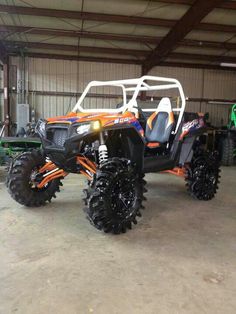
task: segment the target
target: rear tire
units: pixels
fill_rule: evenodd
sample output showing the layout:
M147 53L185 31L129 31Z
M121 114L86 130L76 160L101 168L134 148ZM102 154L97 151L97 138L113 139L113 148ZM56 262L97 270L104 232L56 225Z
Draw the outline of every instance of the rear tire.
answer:
M185 177L187 189L190 195L195 198L199 200L203 200L207 201L213 198L217 192L219 182L220 174L219 176L220 170L220 166L218 154L216 151L211 153L201 150L196 152L193 157L191 163L188 165L186 173L186 179Z
M223 166L232 166L234 162L234 141L230 137L226 137L221 140L220 146L221 162Z
M42 206L51 201L51 199L56 197L55 193L60 191L59 186L63 184L60 181L60 179L56 179L48 183L44 188L40 189L36 187L32 187L31 183L31 176L33 171L42 167L46 162L41 151L37 150L32 150L34 151L24 153L20 155L13 161L11 165L7 176L6 183L8 190L12 198L19 203L26 206L33 207L37 207Z
M131 229L133 224L137 224L136 218L141 216L140 209L143 208L142 202L146 198L142 195L147 191L144 187L145 183L144 176L137 173L135 168L128 159L112 158L102 165L96 174L93 181L88 189L84 191L86 195L84 200L86 205L85 211L90 222L94 226L98 229L108 233L110 232L116 234L125 233L127 229Z

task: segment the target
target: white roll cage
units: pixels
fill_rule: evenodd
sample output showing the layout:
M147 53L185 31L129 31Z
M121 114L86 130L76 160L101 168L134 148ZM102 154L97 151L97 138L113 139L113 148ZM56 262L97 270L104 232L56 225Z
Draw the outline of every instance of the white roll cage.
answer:
M171 78L151 76L146 75L140 78L130 79L111 81L91 81L86 87L72 111L75 112L79 111L83 113L89 113L93 112L100 113L98 112L113 113L124 113L125 111L129 111L133 112L137 111L137 98L140 91L157 91L173 89L178 89L182 105L171 109L174 111L179 113L178 120L176 127L175 134L177 131L180 123L185 109L186 101L182 86L178 80ZM85 109L81 106L84 100L89 91L93 87L100 87L103 86L111 86L118 87L122 88L123 94L123 105L120 107L115 109L109 108L107 109L103 108ZM152 81L161 82L167 84L151 85L147 84L145 81ZM154 112L157 109L150 108L141 109L144 111ZM133 92L133 94L129 100L127 98L127 92Z

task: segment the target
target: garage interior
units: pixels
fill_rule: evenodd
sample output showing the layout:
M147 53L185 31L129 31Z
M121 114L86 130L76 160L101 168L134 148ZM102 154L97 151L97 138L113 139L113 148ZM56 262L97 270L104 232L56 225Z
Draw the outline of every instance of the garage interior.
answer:
M235 292L236 288L236 211L235 185L236 169L234 165L230 167L222 167L220 187L216 197L208 202L194 200L188 195L182 178L165 173L146 174L147 188L145 210L137 225L127 233L116 236L100 232L90 225L83 211L83 201L84 177L71 174L65 179L61 192L53 202L41 208L27 208L16 203L9 195L5 186L6 166L0 166L0 189L1 195L0 218L0 313L136 313L197 313L231 314L236 312ZM181 82L187 99L186 111L209 113L208 122L218 129L228 124L232 105L236 103L236 1L170 0L74 0L68 1L0 0L0 122L5 125L4 136L16 136L22 119L35 120L63 115L71 111L87 84L94 79L102 81L135 78L147 75L175 78ZM106 89L89 94L87 108L107 108L119 100L120 95ZM144 92L142 100L147 98Z

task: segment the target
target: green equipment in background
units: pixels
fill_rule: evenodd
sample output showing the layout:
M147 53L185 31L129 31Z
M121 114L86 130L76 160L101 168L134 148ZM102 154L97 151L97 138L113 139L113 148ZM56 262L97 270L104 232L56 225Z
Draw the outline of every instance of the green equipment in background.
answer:
M222 165L229 166L233 165L234 163L234 159L236 156L236 105L235 103L232 107L230 116L230 120L227 126L227 127L221 129L217 131L218 139L218 145L220 153Z
M33 149L40 148L41 146L41 140L37 137L29 138L31 137L2 137L3 131L1 129L0 136L0 166L8 163L10 160L14 158L18 155L24 152L29 151Z

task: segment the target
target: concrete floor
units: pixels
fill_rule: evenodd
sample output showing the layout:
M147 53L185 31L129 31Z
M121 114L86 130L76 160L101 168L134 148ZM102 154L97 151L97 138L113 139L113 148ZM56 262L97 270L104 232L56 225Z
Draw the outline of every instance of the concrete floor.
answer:
M64 180L64 187L57 199L47 206L39 209L24 208L12 200L7 193L4 183L0 183L1 202L0 207L0 313L45 314L49 313L66 314L82 313L121 314L166 314L196 314L231 314L236 313L236 193L236 167L223 169L221 188L216 198L209 202L196 201L188 196L181 178L165 174L147 175L148 189L146 207L143 217L134 229L123 235L118 236L106 235L96 230L88 223L82 210L82 201L83 177L72 175Z

